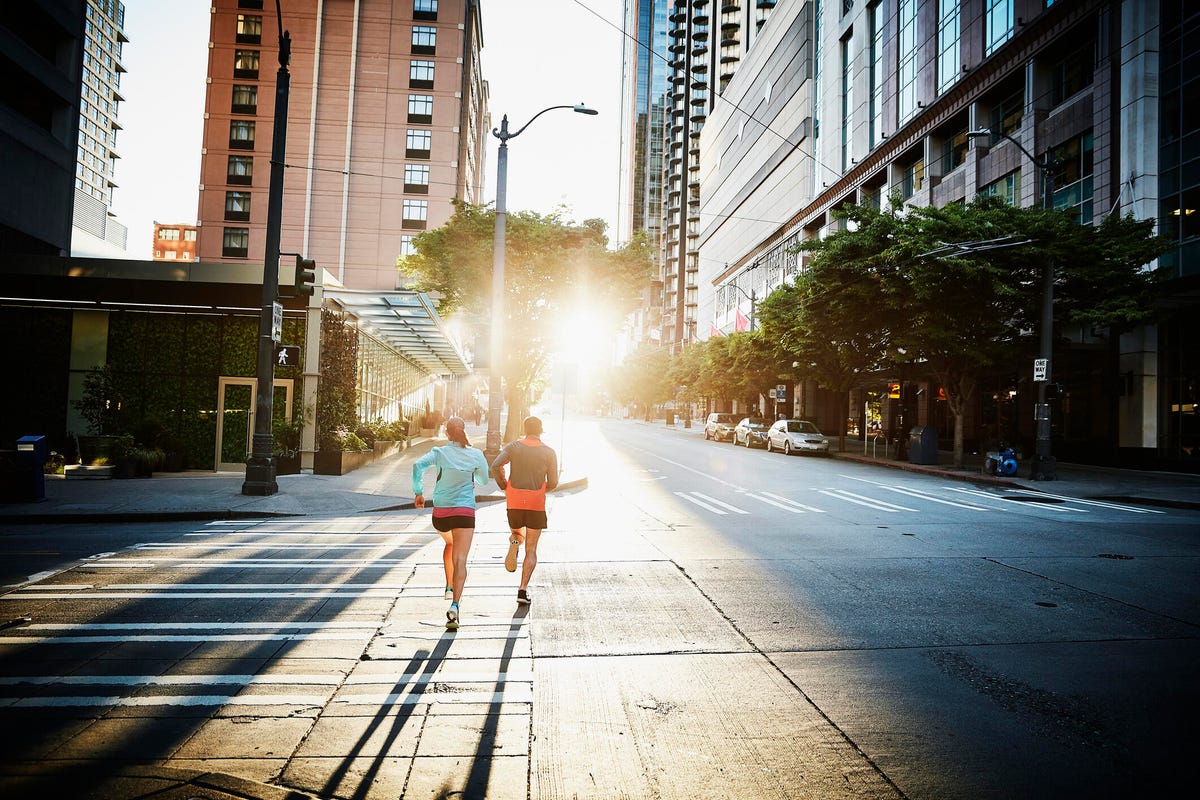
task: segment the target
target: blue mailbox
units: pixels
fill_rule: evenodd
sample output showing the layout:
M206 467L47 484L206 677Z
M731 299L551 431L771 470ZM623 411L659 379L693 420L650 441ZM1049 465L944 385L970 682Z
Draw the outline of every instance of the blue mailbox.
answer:
M17 502L37 502L45 500L45 484L43 468L48 456L48 451L45 436L39 435L29 435L18 438L16 442L18 473L15 488Z

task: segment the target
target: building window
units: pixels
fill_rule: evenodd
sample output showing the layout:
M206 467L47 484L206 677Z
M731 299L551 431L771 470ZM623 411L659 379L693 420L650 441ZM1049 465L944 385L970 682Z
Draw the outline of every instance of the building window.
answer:
M223 234L223 241L222 256L227 257L237 257L244 258L248 256L249 234L249 228L235 228L225 227Z
M434 88L434 72L435 62L424 60L414 60L410 62L410 77L409 88L417 88L430 89Z
M1009 95L993 105L990 115L990 129L992 133L992 144L999 140L1001 133L1015 136L1022 122L1024 109L1024 87L1019 87Z
M1093 189L1093 138L1090 131L1051 150L1051 155L1056 164L1054 171L1054 184L1053 207L1057 209L1077 209L1078 221L1082 224L1091 224L1093 217L1092 207Z
M1012 36L1014 25L1014 0L985 0L985 55L990 56Z
M843 173L849 170L851 159L851 116L854 105L853 93L852 56L852 37L849 36L841 41L841 155Z
M422 124L432 124L433 100L433 96L429 95L418 95L410 94L408 101L408 122Z
M943 142L943 172L948 173L965 163L968 150L969 142L966 128L950 136Z
M226 191L225 196L225 221L249 221L250 217L251 196L249 192L235 191Z
M162 241L175 241L180 239L180 230L177 228L160 228L158 238Z
M430 26L414 26L412 33L412 53L418 54L433 55L436 51L436 40L437 28Z
M438 0L414 0L413 5L413 18L420 20L437 20Z
M882 140L882 122L884 78L883 67L883 29L881 13L882 3L878 3L868 8L870 60L869 135L870 147L874 149Z
M401 236L400 249L400 256L408 256L416 254L417 250L414 241L414 236L410 234L404 234Z
M405 199L403 202L403 212L402 229L418 229L423 230L426 228L428 205L428 201L422 200L415 200Z
M263 0L238 0L238 7L246 9L256 9L261 10L263 7Z
M254 114L257 112L257 86L251 85L234 85L232 92L231 113Z
M899 52L898 69L898 109L899 123L903 124L913 117L917 110L916 80L917 76L917 59L919 47L917 24L917 0L900 0L898 10Z
M429 189L429 184L430 168L426 165L405 164L404 191L407 193L428 193Z
M813 55L812 82L812 128L814 140L820 137L821 90L821 63L823 56L821 18L823 14L822 0L813 0L813 24L814 30L812 43ZM814 178L819 182L819 173L814 170Z
M937 76L938 94L944 93L959 79L961 62L960 53L960 0L940 0L939 5L938 53Z
M230 149L239 149L254 150L255 126L256 122L245 120L231 120L230 125L230 134L229 145Z
M227 183L234 185L251 185L253 177L253 159L251 156L231 155L228 158L227 177Z
M183 231L183 241L193 242L197 240L197 232L195 228L190 228Z
M255 44L260 44L262 31L262 16L239 14L237 17L236 38L236 43Z
M1051 70L1051 100L1053 105L1057 106L1075 94L1093 83L1095 54L1093 44L1090 40L1064 56L1061 60L1054 64Z
M235 50L234 78L254 79L258 79L259 75L259 66L260 52L256 50Z
M1019 169L1008 175L984 187L980 194L988 196L998 196L1010 205L1016 207L1019 203L1021 188L1021 173Z
M920 159L906 166L902 181L901 193L904 199L909 199L923 188L925 180L925 163L924 159Z
M407 132L406 143L406 158L421 158L426 159L430 158L432 132L428 130L410 129Z
M176 251L172 250L166 252L164 256L166 260L174 260L178 258L178 255Z

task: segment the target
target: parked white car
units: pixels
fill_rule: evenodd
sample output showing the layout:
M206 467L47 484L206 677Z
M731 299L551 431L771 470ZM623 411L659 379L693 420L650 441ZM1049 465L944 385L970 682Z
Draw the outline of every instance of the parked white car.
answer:
M807 420L783 419L775 422L770 428L767 434L766 448L768 452L779 450L788 456L794 453L809 453L828 454L830 447L830 440L822 434L815 424Z

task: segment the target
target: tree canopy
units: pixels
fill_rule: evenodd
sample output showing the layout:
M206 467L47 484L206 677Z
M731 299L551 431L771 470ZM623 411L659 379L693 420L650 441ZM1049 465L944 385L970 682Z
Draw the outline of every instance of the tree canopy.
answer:
M591 219L578 224L565 220L561 211L545 215L526 211L506 214L505 257L505 294L502 353L489 355L492 368L499 366L509 410L505 441L513 439L528 408L531 393L544 378L548 355L557 349L557 336L598 337L615 328L638 301L639 293L650 278L652 250L642 235L617 250L609 250L604 221ZM457 312L476 322L480 349L486 353L490 316L495 216L493 208L455 201L455 213L444 226L414 236L415 253L398 259L397 268L411 279L411 286L438 298L438 312L446 317ZM586 317L586 324L600 330L578 329L566 334L565 320Z
M919 362L940 382L955 420L955 462L961 465L963 414L974 398L978 376L984 368L1012 362L1033 341L1027 332L1038 330L1044 265L1052 269L1055 282L1055 330L1065 323L1126 327L1149 320L1157 275L1142 268L1164 250L1162 241L1152 234L1153 222L1109 216L1097 226L1078 225L1071 212L1014 207L997 198L981 197L970 203L933 207L896 207L881 211L866 205L851 206L834 213L843 228L824 239L807 240L799 248L814 253L808 269L793 283L777 290L758 306L764 334L801 364L801 369L830 389L848 391L879 371L900 362Z

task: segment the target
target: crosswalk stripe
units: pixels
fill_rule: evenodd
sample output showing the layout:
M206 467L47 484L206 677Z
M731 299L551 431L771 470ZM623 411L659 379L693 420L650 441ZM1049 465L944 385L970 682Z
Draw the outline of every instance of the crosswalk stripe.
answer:
M712 506L696 498L685 492L674 492L675 495L709 511L721 515L726 515L726 512L714 506Z
M1015 491L1022 494L1058 499L1069 502L1095 506L1110 509L1142 514L1146 513L1153 514L1162 514L1166 512L1160 510L1134 507L1125 505L1102 501L1064 496L1037 491L1020 489Z
M994 510L982 506L960 503L935 497L925 492L905 487L895 486L879 483L854 476L842 476L849 479L863 482L890 491L903 494L931 502L977 511L985 511Z
M199 674L177 675L71 675L49 676L0 676L0 685L11 686L23 685L52 686L229 686L293 685L336 686L382 686L404 687L431 683L472 684L513 684L533 682L533 673L528 671L509 671L502 673L468 672L350 674L347 678L338 674Z
M324 707L328 703L334 706L370 706L377 707L401 705L444 704L462 705L467 704L493 705L508 704L533 704L532 686L515 685L500 691L463 691L448 681L443 690L382 694L339 694L331 699L326 695L157 695L129 697L117 696L76 696L0 698L0 708L79 707L138 707L171 706L209 707L218 706L277 706Z
M1037 504L1014 500L996 495L973 489L955 487L950 490L984 498L989 500L1015 504L1027 509L1040 508L1061 512L1089 513L1086 509L1050 504Z
M763 496L748 492L745 496L768 504L773 506L793 513L800 514L805 513L804 509L795 507Z
M309 633L253 634L195 634L187 635L141 634L76 636L0 636L0 645L74 644L144 642L247 642L290 641L295 639L333 641L357 641L369 637L372 633L329 633Z
M822 509L803 504L782 496L762 490L761 494L779 501L802 509L806 511L817 513L827 513Z
M699 492L692 492L693 495L705 501L716 505L738 514L748 514L749 512L745 510L721 501Z
M916 509L896 505L860 495L841 489L823 489L818 491L831 497L878 510L889 512L903 511L916 512Z

